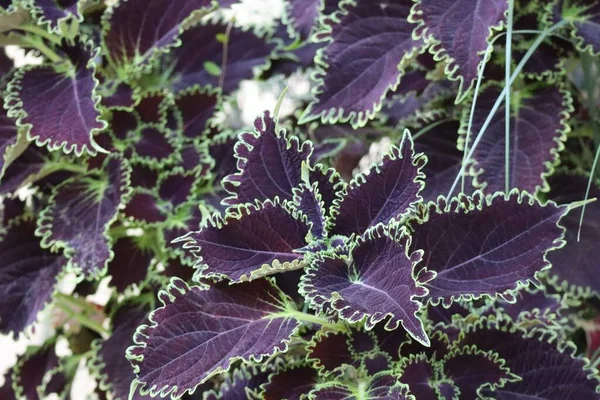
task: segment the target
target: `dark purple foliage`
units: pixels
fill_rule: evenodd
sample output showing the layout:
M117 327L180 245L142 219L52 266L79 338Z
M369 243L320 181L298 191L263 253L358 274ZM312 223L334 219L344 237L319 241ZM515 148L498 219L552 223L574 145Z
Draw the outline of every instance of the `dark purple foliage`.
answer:
M288 341L299 325L295 319L276 315L283 312L278 302L284 300L278 289L266 280L259 280L241 285L219 284L208 289L196 287L190 288L181 280L173 279L167 292L162 292L161 297L164 307L153 312L150 317L151 325L140 328L135 336L136 345L127 349L143 392L169 394L181 396L220 371L228 369L234 360L260 360L265 356L286 350ZM179 327L176 332L172 331L172 325L163 323L167 320Z
M117 400L124 400L128 399L131 381L135 378L129 362L125 357L126 349L133 344L133 337L137 327L145 321L149 310L142 305L137 305L132 303L121 306L116 312L112 319L112 332L111 337L105 340L101 340L96 343L96 355L91 368L95 369L100 377L100 386L112 394L113 398ZM139 400L150 398L136 393L132 399Z
M312 144L308 142L301 143L296 137L289 138L286 133L277 127L277 121L266 112L263 117L255 120L255 131L241 134L241 139L235 147L238 168L239 172L228 176L223 180L223 187L233 195L224 200L226 204L241 204L270 199L277 197L282 200L291 198L293 194L293 189L299 186L301 182L302 164L308 162L312 149Z
M270 375L268 383L262 385L263 392L265 400L278 400L282 399L295 400L302 400L313 388L317 383L317 373L314 369L307 365L299 365L295 366L291 366L281 371L276 372Z
M9 107L9 115L17 120L17 124L26 126L29 138L41 146L46 146L51 150L63 149L66 153L74 152L79 155L85 152L95 154L99 149L92 136L105 127L95 103L100 99L95 92L97 81L94 75L95 67L91 61L95 55L95 51L90 48L90 44L77 43L75 47L68 47L64 49L76 69L70 75L58 72L50 65L45 64L17 70L9 88L9 95L5 97L5 106ZM54 107L47 106L52 103Z
M429 52L435 53L437 57L445 59L447 64L446 70L450 73L450 77L460 80L459 94L463 94L469 90L478 73L478 68L483 59L483 54L487 47L491 29L499 26L504 19L504 15L507 8L507 2L503 0L420 0L415 7L412 14L420 24L417 30L417 36L434 43Z
M152 253L149 249L144 249L142 243L137 243L141 241L133 237L124 237L119 239L113 244L112 249L114 253L114 258L108 263L108 273L111 277L110 285L114 287L120 292L124 292L124 290L134 284L138 285L143 282L147 275L153 258Z
M423 46L423 41L413 39L412 32L415 26L407 21L412 3L403 0L383 1L362 1L354 5L346 3L342 12L334 15L340 20L331 26L327 25L318 34L319 39L327 41L327 46L317 54L317 63L320 67L316 76L317 86L314 91L316 97L303 114L303 121L320 119L324 122L350 121L354 125L364 125L367 120L371 119L386 94L397 86L401 73L397 66Z
M400 324L412 337L428 346L429 342L421 321L415 316L421 304L416 298L426 296L427 290L422 286L434 277L424 270L417 274L416 266L421 260L422 254L418 252L410 254L408 250L408 239L397 232L388 232L381 228L369 231L364 240L360 240L352 252L352 264L348 265L344 259L327 257L316 259L303 280L302 289L310 300L320 306L329 305L339 312L340 317L350 322L365 321L367 329L372 329L375 324L388 318L385 329L392 330L398 329Z
M184 2L157 0L128 0L120 2L111 8L103 18L108 28L103 34L103 43L112 61L120 66L142 64L146 63L155 52L165 50L173 46L183 21L189 17L191 13L197 10L208 9L211 4L211 0L193 0Z
M180 37L183 46L174 49L161 61L165 69L172 71L172 77L173 87L177 90L186 88L196 85L204 86L221 87L224 93L230 93L236 89L241 81L245 79L251 79L255 68L259 69L267 66L271 55L277 47L276 43L270 42L250 31L246 31L236 27L232 27L227 43L227 51L228 57L225 65L221 65L223 61L224 43L216 40L218 34L224 35L227 31L227 24L215 23L208 23L198 25L185 31ZM212 75L206 67L207 62L220 68L220 74Z
M421 199L420 193L424 185L421 169L426 161L419 155L415 155L412 140L408 135L404 135L399 147L393 147L380 164L374 165L367 174L359 175L350 182L346 195L338 201L334 223L333 233L349 236L353 233L362 234L369 228L381 223L388 224L392 219L396 220L410 211Z
M21 218L11 220L6 232L0 235L0 252L2 256L0 263L0 290L3 294L0 298L0 331L6 334L12 332L16 335L36 321L38 313L50 302L59 275L68 262L62 254L41 248L40 239L34 235L36 227L35 221L30 218Z
M547 250L562 246L563 229L557 223L567 210L552 203L543 206L526 193L511 192L508 198L499 194L486 201L479 191L473 198L462 197L448 202L442 198L436 203L429 203L425 222L411 222L413 240L411 250L425 250L423 263L429 270L437 273L436 277L425 286L429 289L429 298L436 303L440 301L450 304L453 299L508 294L521 285L537 281L537 273L550 267L546 259Z
M573 110L569 100L556 85L533 89L521 103L517 114L511 117L509 189L516 188L534 193L538 190L546 190L545 178L558 162L558 151L563 148L564 134L568 129L564 121ZM473 156L475 163L473 167L479 183L485 185L486 194L504 190L505 180L505 124L504 111L502 107L495 115L481 142ZM478 133L500 92L499 88L492 87L481 93L477 105L483 111L474 119L471 140Z
M284 206L269 202L258 208L251 206L239 208L238 214L229 214L224 221L217 216L211 226L196 232L191 232L180 240L185 243L184 248L190 250L198 259L197 267L201 276L205 277L226 278L234 282L247 281L278 272L295 269L302 267L302 255L295 251L307 245L308 226Z
M87 276L94 276L101 273L112 256L111 244L106 232L116 216L129 191L128 187L130 170L126 162L118 156L111 155L105 161L103 170L98 172L99 176L92 178L73 178L56 187L49 207L43 211L43 216L39 224L39 232L42 236L42 246L46 247L55 245L62 249L74 268L80 270Z

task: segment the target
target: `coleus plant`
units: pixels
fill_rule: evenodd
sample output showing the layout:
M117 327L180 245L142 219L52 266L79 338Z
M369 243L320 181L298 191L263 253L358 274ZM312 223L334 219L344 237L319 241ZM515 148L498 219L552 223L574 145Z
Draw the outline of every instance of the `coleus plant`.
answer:
M600 290L594 246L600 236L598 198L594 151L598 137L599 6L594 0L286 0L281 19L242 26L243 8L234 0L119 0L10 0L0 2L1 43L33 50L42 63L18 67L4 54L0 59L4 105L0 120L0 333L28 339L38 331L47 331L42 344L29 346L3 378L1 399L76 398L82 395L74 384L81 369L88 368L95 379L97 398L357 399L600 398L597 372ZM296 111L285 114L281 102L246 127L242 87L250 81L272 88L285 80L308 76L313 92L290 95Z

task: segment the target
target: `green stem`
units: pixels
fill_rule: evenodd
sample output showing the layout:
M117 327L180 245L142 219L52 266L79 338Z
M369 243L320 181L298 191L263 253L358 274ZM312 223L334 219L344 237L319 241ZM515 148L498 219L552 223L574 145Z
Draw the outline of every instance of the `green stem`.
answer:
M330 329L337 332L344 332L348 330L345 324L340 322L336 323L332 323L325 318L315 315L295 310L285 310L284 312L278 313L273 316L274 318L278 317L293 318L299 321L313 324L317 324Z
M467 162L463 162L459 171L447 195L448 199L451 196L457 185L461 177L465 171L466 165L473 155L476 148L499 108L503 104L506 94L507 88L506 85L498 97L479 132L475 140L466 157ZM545 30L539 35L518 64L510 78L510 85L512 85L519 75L527 62L547 37L567 23L562 21Z
M111 333L105 329L102 324L88 317L89 314L92 314L97 312L87 301L62 294L61 292L56 295L55 305L59 308L71 318L76 320L82 325L102 335L108 335ZM73 310L73 306L80 310Z
M55 51L45 44L42 38L38 37L34 37L24 36L23 41L24 45L28 45L38 50L41 54L54 63L59 63L63 61L63 60Z
M512 48L513 21L514 7L514 0L509 0L508 9L506 46L505 51L505 86L506 90L505 99L505 193L507 197L510 190L510 114L511 110L510 106L511 84L510 80L511 74Z
M37 36L45 39L52 43L59 45L61 44L61 38L57 36L51 34L45 29L38 26L30 25L23 25L16 28L26 32L31 33Z

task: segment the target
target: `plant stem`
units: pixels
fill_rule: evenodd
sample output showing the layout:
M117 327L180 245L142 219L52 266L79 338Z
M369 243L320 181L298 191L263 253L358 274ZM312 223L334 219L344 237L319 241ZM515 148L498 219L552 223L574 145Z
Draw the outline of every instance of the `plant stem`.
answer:
M301 311L287 309L281 313L277 313L272 317L280 317L293 318L299 321L313 324L317 324L330 329L334 331L341 332L347 331L347 327L342 323L333 323L322 317L308 313L305 313Z
M507 197L510 190L510 115L511 111L510 104L511 84L510 80L511 72L512 50L513 17L514 9L514 0L509 0L508 5L507 32L505 52L505 86L506 90L505 99L505 193Z
M503 91L501 92L487 117L466 157L466 162L463 162L458 174L453 183L447 195L448 199L451 196L464 172L469 159L471 159L476 148L483 136L483 134L487 129L500 106L503 104L506 93L507 87L504 87ZM511 85L512 85L521 72L527 62L543 41L555 31L565 25L566 21L562 21L549 28L542 31L543 32L539 35L523 57L515 69L509 81Z
M45 57L52 62L59 63L64 60L52 49L44 43L44 40L40 37L36 37L24 36L23 41L24 45L28 45L36 49Z
M88 317L89 314L92 314L97 312L87 301L62 294L63 293L57 293L55 302L56 306L66 313L70 318L74 319L84 326L102 335L108 335L111 333L101 326L102 324ZM74 311L73 307L80 309Z
M446 122L450 122L450 119L443 119L438 121L437 121L423 128L416 133L412 137L413 140L416 140L423 135L428 132L440 125Z
M31 33L37 36L45 39L52 43L59 45L61 44L61 38L57 36L51 34L45 29L38 26L30 25L23 25L16 28L26 32Z
M501 32L492 39L488 45L483 61L484 60L479 69L471 107L464 145L463 159L462 163L465 164L467 161L467 156L469 145L470 135L472 128L473 120L481 84L483 80L483 73L493 50L493 46L498 39L506 35L506 32ZM517 30L512 32L514 35L515 33L522 34L539 34L543 31L535 30ZM465 175L461 174L461 192L465 192Z

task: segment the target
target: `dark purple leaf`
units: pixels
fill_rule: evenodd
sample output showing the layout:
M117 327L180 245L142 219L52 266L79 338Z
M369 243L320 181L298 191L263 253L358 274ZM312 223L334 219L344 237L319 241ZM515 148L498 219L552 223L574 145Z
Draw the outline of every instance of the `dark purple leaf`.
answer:
M420 193L425 185L423 180L424 176L421 171L426 161L421 155L415 155L412 139L405 132L399 147L393 146L389 153L385 155L381 163L373 166L367 174L360 174L351 181L343 199L336 201L337 211L334 222L332 233L349 236L354 233L362 234L369 228L381 223L386 225L393 219L397 219L411 211L421 199Z
M319 331L313 338L307 348L308 349L307 360L313 363L313 367L321 374L326 374L333 371L345 364L353 364L354 358L350 350L348 342L349 338L347 334L343 333L337 333L329 331Z
M234 146L235 146L237 138L229 136L219 137L212 140L208 148L208 153L215 161L215 165L211 171L214 176L214 180L216 184L220 184L222 179L227 176L235 173L237 169Z
M494 28L499 28L504 20L507 7L507 0L420 0L412 11L411 16L420 24L416 31L416 36L425 40L431 44L430 52L435 54L437 59L442 59L446 61L446 71L450 79L460 80L459 96L465 95L470 89L478 74L479 65L483 62L483 55L488 45L488 39L491 35Z
M191 0L183 2L177 2L162 0L127 0L118 3L107 10L103 17L103 24L105 28L102 35L103 43L110 58L119 67L131 64L137 65L147 63L156 52L164 52L177 45L176 39L180 32L182 23L195 11L210 8L211 0Z
M349 343L350 347L355 354L367 353L375 350L376 342L376 338L374 334L369 331L365 331L357 330L352 332L351 337Z
M160 124L166 122L166 109L168 104L173 102L172 100L165 91L159 90L157 91L149 92L142 95L134 109L135 113L143 123Z
M235 282L257 279L266 275L284 271L298 269L304 266L302 254L294 251L307 245L308 226L285 204L267 202L260 206L248 205L228 212L224 219L216 215L209 226L188 234L182 238L184 248L191 251L198 259L197 267L199 276L207 278L225 278Z
M35 0L31 9L31 13L38 25L46 25L51 30L57 33L61 33L60 24L67 22L70 18L75 19L80 22L83 21L83 17L80 12L81 4L80 0Z
M175 100L175 105L180 113L183 121L183 134L188 138L195 138L206 134L208 130L208 122L213 116L219 104L220 98L217 91L213 90L205 90L195 86L184 90L178 93Z
M455 350L447 355L442 362L444 375L452 381L459 390L461 397L472 399L479 397L482 389L493 390L497 388L501 388L508 382L514 382L520 380L519 376L512 374L510 370L505 366L505 362L499 354L493 351L484 351L471 347L463 347L465 348Z
M281 74L288 77L299 70L303 70L314 66L314 60L318 50L325 45L322 43L317 43L305 42L298 47L282 56L273 60L272 65L268 72L269 75L274 75Z
M521 290L515 295L516 299L516 303L509 303L501 299L497 299L492 305L488 313L496 314L497 313L509 318L516 322L522 322L526 323L528 328L536 326L534 321L540 321L542 326L547 326L551 324L560 324L566 322L560 320L562 317L561 312L567 308L560 294L551 294L545 289L527 287Z
M226 65L222 65L223 60L224 44L216 39L218 35L224 35L227 31L227 23L207 23L198 25L186 30L181 36L182 46L174 49L164 59L162 64L172 72L173 85L176 90L187 88L194 85L220 87L221 78L223 91L226 95L237 89L240 82L245 79L251 79L254 75L254 70L268 68L270 55L275 51L277 43L265 40L251 31L245 31L237 27L232 27L227 43L228 55ZM206 62L220 67L221 75L213 75L205 68ZM224 74L224 78L220 77Z
M317 371L306 365L299 364L287 367L270 375L267 383L261 385L264 400L299 400L304 399L307 394L314 388L317 383Z
M99 171L97 176L89 175L84 177L78 176L70 179L55 188L48 207L43 211L38 221L38 234L42 236L42 247L56 246L63 249L73 268L81 271L86 276L97 276L103 273L108 262L112 257L109 238L107 232L129 194L129 187L130 167L118 154L112 154L106 159L103 169Z
M341 196L346 187L346 184L334 168L325 169L322 165L318 164L309 171L309 179L311 183L316 183L326 210L326 214L329 215L335 199Z
M178 169L166 173L160 176L157 186L158 195L162 200L167 201L174 207L176 207L191 199L197 181L197 177L194 171L185 171Z
M435 201L439 195L446 195L450 189L453 181L459 172L462 164L463 154L457 147L458 133L460 125L459 121L448 121L442 123L426 134L420 137L415 143L415 151L424 153L427 156L428 160L423 169L426 184L421 194L424 201ZM465 177L465 183L470 185L471 178Z
M197 287L189 288L183 281L173 278L167 291L160 294L164 306L151 313L151 326L141 326L133 339L137 345L128 349L128 354L137 376L136 383L142 387L141 392L179 397L221 371L227 371L234 361L247 362L251 360L260 361L263 357L287 350L288 342L299 326L299 322L289 316L281 305L290 299L283 296L280 291L267 280L259 280L238 285L218 284L206 290Z
M112 333L108 339L98 341L93 345L96 351L95 356L91 361L91 367L95 372L101 388L109 392L114 400L125 400L129 399L130 384L135 377L129 361L126 357L126 349L133 344L133 337L137 327L145 321L148 311L145 306L129 303L120 307L112 318ZM132 400L140 400L150 398L136 393Z
M309 37L311 32L317 21L322 0L291 0L287 2L286 8L286 16L291 27L299 34L301 38L305 39Z
M380 225L377 229L368 232L365 239L361 238L352 250L352 260L349 264L343 257L317 256L302 281L301 290L309 300L318 306L330 305L339 312L340 317L350 322L365 321L366 329L372 329L377 323L390 317L385 325L387 330L397 329L401 325L416 340L428 346L429 340L422 323L416 315L422 304L416 298L428 295L423 285L434 276L424 269L417 275L416 266L421 260L422 252L408 253L409 238L392 228L388 230Z
M187 282L191 281L194 273L194 269L187 265L183 264L179 258L171 258L165 263L165 269L163 275L170 277L177 277Z
M430 347L425 347L420 343L411 339L401 344L399 351L400 357L403 358L409 357L413 354L419 354L423 353L428 358L436 360L442 359L448 352L450 342L447 335L442 330L436 329L431 329L432 333L429 335L430 343Z
M117 240L112 247L114 254L114 258L108 263L108 273L111 277L110 285L116 288L118 292L122 293L127 288L134 284L139 285L144 281L148 273L153 258L153 254L151 250L144 247L143 238L131 237L124 237Z
M405 330L399 329L388 331L383 324L378 324L373 330L376 336L378 345L381 350L386 352L391 357L393 361L400 361L400 356L399 351L402 344L411 340L408 334Z
M476 298L483 296L508 295L517 288L530 282L537 282L537 273L551 266L546 259L547 252L563 245L563 228L558 225L558 221L567 210L552 203L543 206L528 193L513 191L506 197L500 193L486 200L479 191L472 197L461 196L448 202L442 197L436 203L428 203L424 220L410 223L413 239L411 250L425 250L424 263L430 271L436 272L437 276L425 286L429 289L429 300L435 304L439 303L450 304L452 300Z
M278 130L276 121L270 116L269 112L265 112L263 116L255 120L255 131L242 133L235 148L238 161L238 173L226 177L222 182L224 188L233 195L223 200L227 205L251 203L257 200L261 201L278 197L282 200L291 199L293 195L293 189L299 186L302 181L302 164L308 162L312 149L311 142L300 143L297 137L289 137L284 130Z
M176 154L176 145L173 141L169 139L168 131L157 126L148 126L141 129L139 133L140 139L135 143L133 148L134 160L138 162L158 167L163 165L172 161Z
M91 44L78 44L74 47L63 48L74 67L67 74L58 72L51 66L46 64L24 67L16 71L13 78L8 85L8 94L5 98L5 107L9 107L8 115L18 120L16 124L25 126L29 140L34 140L38 146L47 146L49 150L61 149L66 153L74 152L79 155L85 152L95 155L97 151L103 151L93 139L93 135L105 128L106 123L100 119L98 105L100 98L95 92L98 82L94 76L95 70L93 59L97 50L93 49Z
M158 180L159 176L159 172L149 167L142 164L136 163L132 163L131 182L131 188L136 188L137 187L147 189L152 189L156 187Z
M167 212L159 205L155 194L150 191L137 190L131 197L123 211L124 215L134 220L149 224L164 222L167 217Z
M548 259L552 264L552 268L547 272L555 285L579 295L587 295L600 293L600 277L597 273L599 264L596 254L597 243L600 238L600 203L596 201L586 206L581 232L580 240L577 239L581 214L581 210L573 210L561 219L561 223L566 229L565 239L567 244L562 248L548 254ZM551 189L548 197L560 204L565 204L582 200L585 196L588 177L571 173L559 173L550 177L549 182ZM600 198L600 188L597 183L593 183L590 190L589 198Z
M44 378L48 372L59 367L59 359L55 351L55 345L54 341L50 341L39 348L29 348L25 355L18 360L13 372L12 379L17 399L35 400L39 399L37 388L43 384Z
M399 374L401 383L408 385L410 394L414 395L416 399L423 400L437 400L438 398L436 391L435 384L432 387L432 383L436 381L436 367L434 359L430 359L424 354L413 354L406 358L402 362L402 372Z
M528 92L528 96L520 101L518 111L511 116L509 187L528 191L534 193L538 190L547 191L547 184L545 179L559 162L558 152L564 147L563 143L569 130L567 121L573 109L569 95L556 86L538 88ZM473 155L475 162L473 168L476 179L481 184L485 183L486 194L505 190L505 127L504 108L500 107ZM473 120L472 139L481 128L500 92L500 87L490 87L478 97L478 110Z
M505 366L509 368L512 373L522 378L521 382L509 382L502 388L490 393L484 389L484 394L500 400L509 399L532 398L557 400L562 399L599 399L597 389L599 382L597 378L593 376L585 360L574 356L574 348L569 344L565 343L561 345L554 340L550 334L540 332L528 334L523 331L484 318L477 325L465 332L460 341L460 345L470 346L475 345L479 350L496 352L501 355L505 362Z
M110 125L111 132L116 139L123 141L130 140L134 139L134 132L138 127L140 123L137 114L129 111L121 110L113 110Z
M10 221L24 214L25 210L26 204L17 197L3 197L0 201L0 233L3 233L8 226L9 222Z
M109 94L102 96L102 105L109 108L124 108L129 109L133 107L136 103L133 97L134 92L132 88L129 84L122 82L118 82L110 89Z
M372 376L382 371L386 371L390 369L391 357L387 354L383 352L374 352L365 355L362 359L362 363L361 365L367 373Z
M239 400L247 398L254 398L258 397L259 387L262 384L267 382L270 371L261 371L259 367L255 366L242 366L226 376L225 380L219 387L217 392L212 391L205 395L205 400Z
M346 140L341 138L330 138L332 139L327 139L322 142L314 144L314 149L310 159L311 165L315 165L321 161L326 160L338 154L346 145Z
M307 221L311 224L311 232L313 239L325 239L327 235L326 232L326 220L327 212L318 189L317 183L313 183L310 187L305 184L301 184L300 188L294 196L294 200L295 206L303 215L307 217Z
M26 148L24 152L15 159L6 170L0 182L0 194L5 194L14 192L25 184L26 184L29 178L41 171L46 164L48 158L50 158L48 151L33 144L31 144Z
M0 251L2 255L0 263L0 290L3 294L0 301L0 331L6 334L12 332L16 335L36 321L38 313L49 303L54 292L58 277L67 261L61 254L52 252L40 246L40 239L34 235L36 227L35 221L30 218L12 220L6 228L6 233L2 234L0 229Z
M316 62L319 66L316 77L315 98L303 114L300 122L306 122L320 118L324 122L350 121L354 126L363 126L375 113L388 92L395 89L399 82L406 59L417 52L423 45L422 41L413 39L412 32L415 26L407 20L412 3L402 0L376 0L372 1L360 1L355 5L348 4L339 15L340 20L332 26L323 26L323 31L318 33L322 40L328 41L327 46L318 52Z
M454 94L454 90L452 90L450 82L445 81L433 82L428 85L422 93L409 92L408 94L394 99L383 111L387 117L386 122L388 125L401 127L404 126L419 126L419 121L418 117L432 108L432 103ZM404 76L403 81L410 79L410 76Z

